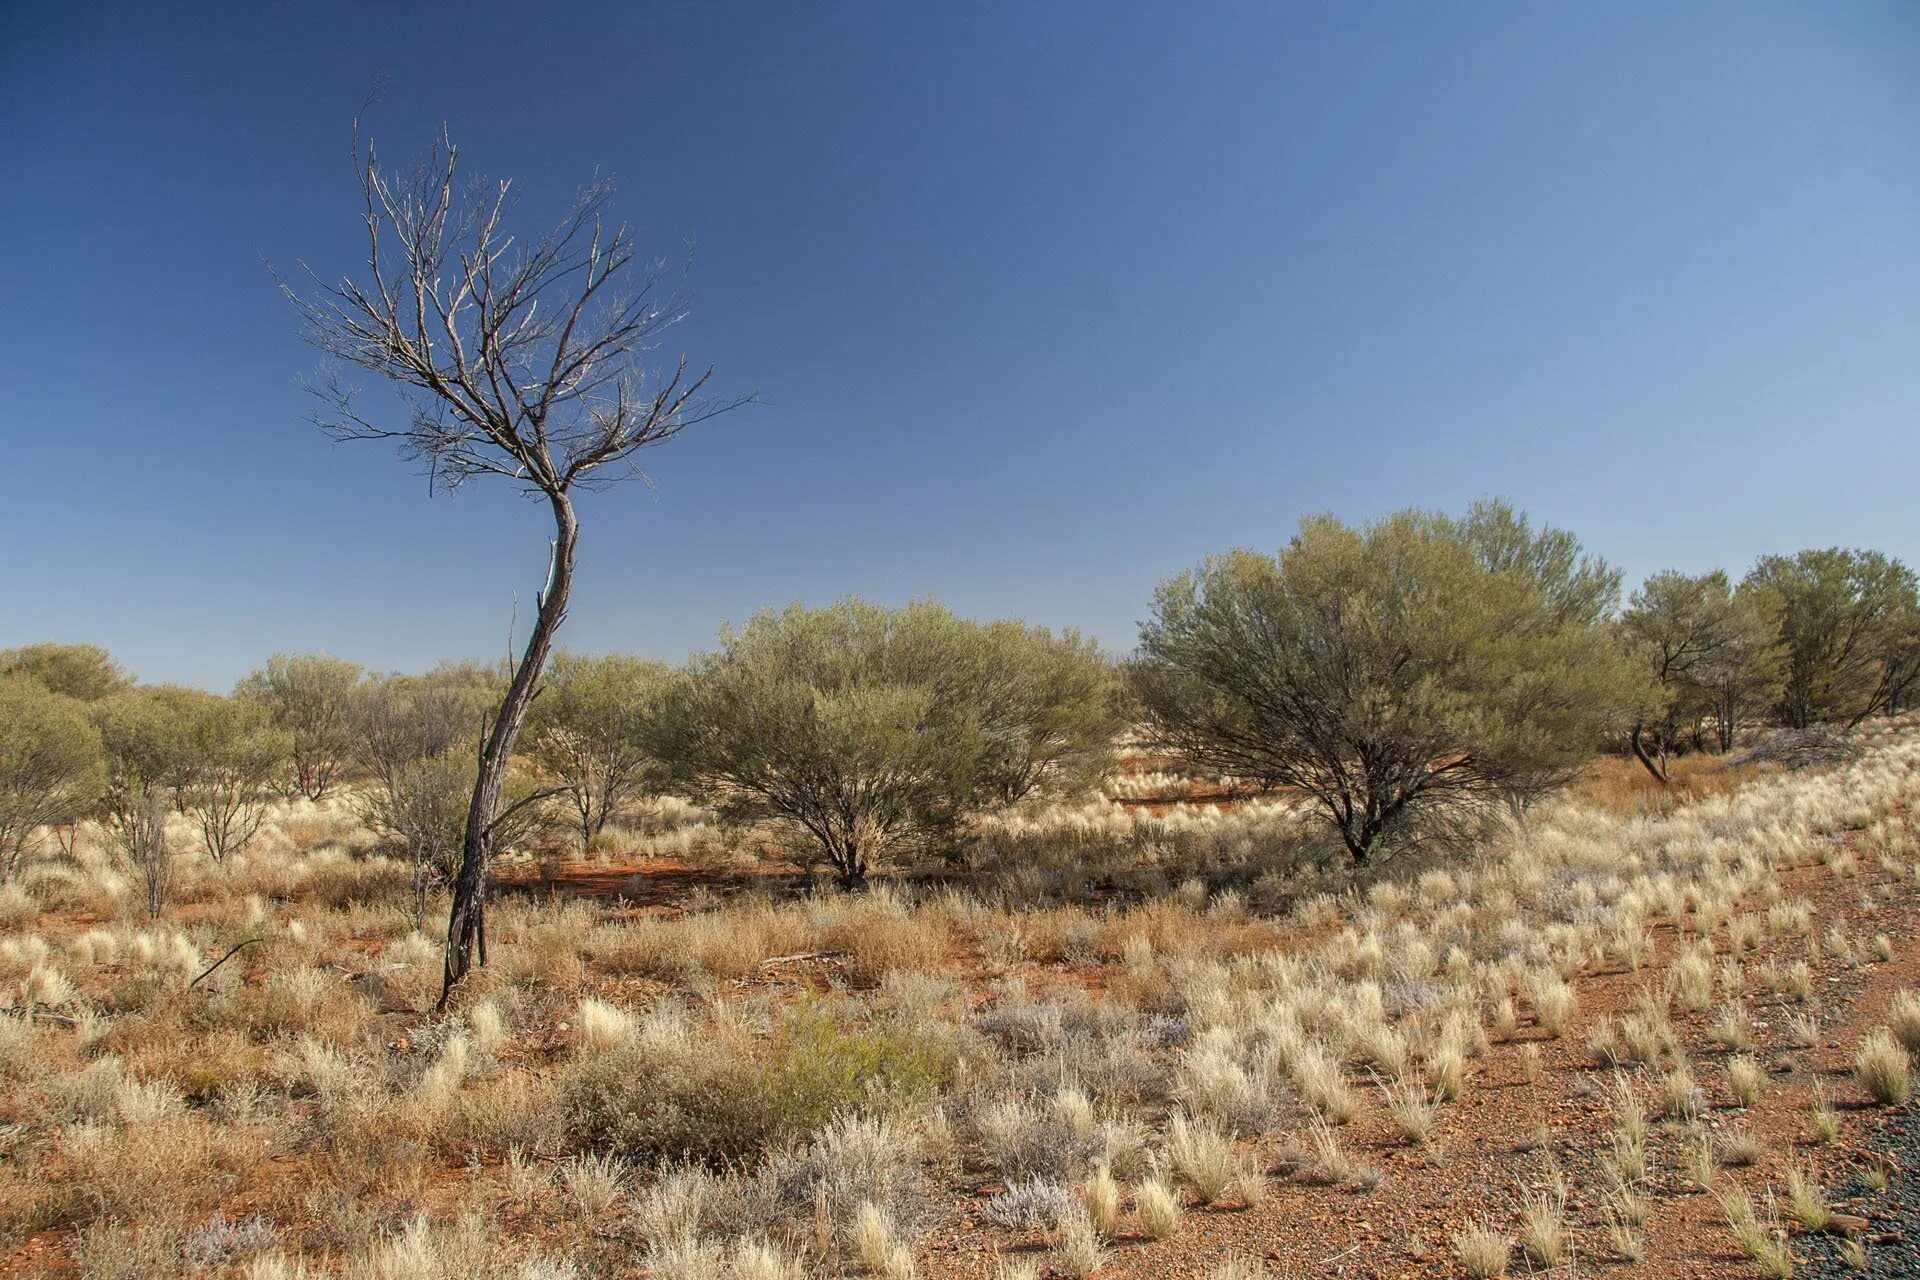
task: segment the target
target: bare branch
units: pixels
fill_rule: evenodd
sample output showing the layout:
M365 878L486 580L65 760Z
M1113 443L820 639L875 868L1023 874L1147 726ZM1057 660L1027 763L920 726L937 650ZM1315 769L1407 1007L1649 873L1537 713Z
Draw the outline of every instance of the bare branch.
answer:
M407 458L421 462L435 488L453 489L476 475L498 475L550 497L639 475L632 455L752 399L705 399L710 370L691 375L684 359L657 373L644 366L647 350L686 310L680 290L663 288L664 268L658 261L640 269L631 228L611 219L612 186L599 177L582 189L553 229L534 241L520 241L505 229L515 195L509 182L461 182L459 150L443 130L420 163L404 173L386 171L355 120L352 154L367 237L364 274L329 283L302 263L314 288L305 295L280 282L307 322L307 340L338 364L375 372L400 388L407 412L394 420L362 414L352 390L333 372L309 387L320 403L314 420L338 440L393 440Z

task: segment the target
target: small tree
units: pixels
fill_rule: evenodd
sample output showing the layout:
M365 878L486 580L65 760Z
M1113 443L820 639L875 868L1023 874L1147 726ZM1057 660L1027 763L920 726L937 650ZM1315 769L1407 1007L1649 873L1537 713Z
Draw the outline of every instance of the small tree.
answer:
M84 704L23 675L0 677L0 881L14 876L45 828L79 821L93 808L106 782L101 735L87 716Z
M268 708L274 725L289 736L288 755L292 776L292 792L317 802L329 795L352 752L354 702L363 670L357 663L320 653L276 654L265 666L245 676L235 692L258 700Z
M203 694L178 701L177 714L181 717L182 755L175 790L175 804L199 828L206 852L218 862L246 848L256 836L270 807L276 779L280 778L291 753L291 734L274 726L268 708L251 699Z
M127 690L102 699L91 708L104 745L107 764L107 784L102 803L104 825L115 847L141 881L149 915L161 915L170 899L174 857L167 829L167 815L187 778L191 731L184 707L196 698L210 696L196 690L162 686Z
M95 645L42 642L0 651L0 676L21 675L35 680L55 692L83 702L93 702L131 687L132 680L106 650Z
M1668 570L1654 575L1635 593L1620 622L1632 650L1654 682L1651 706L1634 718L1628 742L1636 758L1663 785L1669 780L1668 760L1689 731L1711 716L1724 751L1730 743L1739 717L1751 706L1754 691L1779 684L1772 622L1753 594L1736 592L1726 574L1720 570L1694 577Z
M412 919L417 926L424 917L431 898L450 884L458 866L467 805L477 764L471 753L457 750L415 758L399 766L387 784L369 790L361 801L361 813L370 828L400 844L411 867ZM504 786L501 813L495 824L496 847L505 851L547 830L548 816L541 802L548 794L516 772Z
M557 781L576 815L583 850L622 804L641 790L651 758L645 732L648 713L673 674L667 664L616 654L595 657L557 652L527 722L527 754L545 774Z
M1785 676L1777 713L1785 724L1798 729L1823 720L1854 724L1887 705L1888 698L1904 692L1914 677L1908 666L1920 657L1908 641L1920 611L1915 575L1902 562L1875 551L1832 548L1762 558L1742 586L1762 598L1779 622L1779 639L1785 651Z
M1878 712L1894 714L1910 704L1913 693L1920 684L1920 601L1904 595L1888 612L1876 634L1872 646L1876 676L1875 685L1852 724Z
M1426 820L1453 818L1490 804L1523 802L1563 779L1588 756L1633 698L1633 673L1605 622L1618 577L1559 530L1532 531L1523 518L1501 504L1483 504L1463 520L1407 511L1357 530L1328 517L1309 519L1278 557L1236 550L1162 585L1132 671L1156 742L1203 768L1300 789L1320 805L1355 864L1368 859L1384 839L1406 836Z
M723 631L721 651L694 659L686 676L663 695L650 732L654 755L667 764L675 781L734 821L766 821L789 830L848 887L859 886L876 866L943 846L967 815L1096 772L1124 721L1124 702L1109 667L1089 645L1018 624L976 625L931 602L895 610L850 599L825 609L761 614L739 630Z
M1784 652L1780 644L1778 617L1767 595L1740 586L1733 594L1732 640L1718 652L1704 657L1696 664L1691 677L1707 704L1718 751L1731 751L1740 726L1764 716L1780 697L1784 676Z
M606 225L612 188L600 181L585 189L552 232L538 239L516 239L505 230L512 196L509 184L458 183L458 152L444 135L422 164L406 174L384 174L370 145L362 150L356 121L354 153L368 248L365 275L325 286L311 301L287 291L309 321L308 339L327 355L388 380L409 400L409 410L391 421L361 412L349 387L336 381L322 384L319 423L338 439L396 441L403 455L424 463L432 485L447 490L477 476L501 476L544 503L554 520L549 567L531 630L481 748L449 918L442 1001L469 968L482 930L490 851L512 755L570 598L579 533L575 492L637 473L635 455L740 402L714 404L700 399L708 374L689 373L684 360L661 376L643 368L643 352L685 311L678 297L663 296L658 267L635 278L636 248L628 227Z
M477 755L500 700L503 684L496 673L473 663L444 663L424 675L386 674L365 679L356 694L352 710L352 756L377 784L391 793L401 770L416 761L449 753L460 747Z

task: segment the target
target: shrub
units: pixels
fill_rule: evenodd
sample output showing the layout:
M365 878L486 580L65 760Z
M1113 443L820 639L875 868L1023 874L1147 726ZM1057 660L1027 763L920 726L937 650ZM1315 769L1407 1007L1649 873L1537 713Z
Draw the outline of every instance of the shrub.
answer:
M1417 828L1421 819L1459 821L1503 802L1525 799L1568 775L1634 698L1635 674L1603 621L1618 591L1618 576L1560 531L1531 532L1524 518L1498 504L1482 504L1462 520L1406 511L1356 531L1329 517L1310 519L1277 558L1236 550L1161 586L1132 671L1156 743L1200 768L1270 784L1290 784L1312 797L1356 863L1367 858L1381 839Z
M1120 686L1095 648L1071 632L1059 636L1014 622L974 624L929 601L894 610L851 599L825 609L761 614L739 630L723 632L721 651L698 658L662 699L650 730L651 751L669 764L673 780L731 821L767 821L791 834L807 851L803 862L824 861L846 885L859 885L873 867L946 845L964 816L1040 791L1063 789L1101 772L1125 718Z
M293 792L318 802L331 791L353 752L355 701L359 694L362 670L357 663L320 653L278 654L239 683L235 693L263 703L274 726L286 734Z
M1008 1227L1035 1226L1055 1227L1073 1208L1073 1200L1064 1183L1055 1179L1033 1177L1010 1181L1001 1191L990 1197L982 1209L982 1216L991 1222Z
M523 749L539 768L562 788L578 824L584 851L620 806L647 789L650 755L646 727L654 702L667 685L672 670L665 664L617 654L594 657L561 652L554 655L543 678L540 695L530 710Z
M718 1166L758 1155L782 1143L811 1133L863 1105L926 1095L944 1078L948 1065L942 1051L908 1032L891 1028L850 1028L825 1006L805 1004L786 1013L767 1042L757 1042L738 1029L715 1026L695 1033L675 1025L648 1026L608 1051L577 1056L560 1082L561 1101L581 1139L640 1163L669 1159L693 1159Z
M218 861L249 846L265 821L271 786L289 756L291 735L270 725L267 712L257 703L243 699L205 695L179 703L184 753L175 792L177 806L195 822L207 853Z
M849 1028L825 1005L805 1002L784 1013L767 1052L760 1088L784 1125L801 1132L810 1131L856 1103L885 1094L899 1100L930 1095L947 1074L951 1065L946 1054L934 1043L896 1027Z
M83 704L23 676L0 677L0 807L0 881L13 876L43 827L74 822L89 813L106 781L102 736L87 716Z
M500 700L502 683L496 674L473 664L444 664L423 675L386 674L361 682L352 702L351 735L355 760L384 789L393 792L399 771L409 764L462 749L470 756Z

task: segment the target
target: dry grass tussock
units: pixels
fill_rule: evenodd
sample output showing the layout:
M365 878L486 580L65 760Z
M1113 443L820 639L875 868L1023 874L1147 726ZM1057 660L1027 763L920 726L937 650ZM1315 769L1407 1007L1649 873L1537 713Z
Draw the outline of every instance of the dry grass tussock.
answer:
M1490 1044L1522 1039L1531 1078L1547 1049L1619 1074L1607 1199L1615 1253L1641 1248L1650 1141L1714 1107L1756 1108L1772 1086L1754 1053L1756 1002L1783 1001L1820 1036L1808 962L1753 954L1786 940L1876 963L1868 900L1846 936L1770 885L1785 868L1854 880L1891 865L1911 880L1920 739L1900 733L1833 773L1682 769L1684 803L1653 802L1612 763L1473 854L1428 858L1360 887L1300 858L1314 847L1298 804L1269 798L1232 808L1069 803L995 818L968 848L970 876L806 897L700 895L662 910L514 895L492 909L489 963L443 1020L430 1017L440 967L429 921L414 917L407 868L377 851L348 804L283 806L250 849L221 866L183 858L172 911L156 920L93 833L0 891L0 1239L52 1231L84 1275L567 1277L645 1266L661 1276L925 1274L916 1235L974 1210L1007 1240L1040 1240L1058 1273L1092 1275L1122 1247L1151 1249L1279 1193L1274 1177L1364 1192L1382 1178L1358 1133L1369 1126L1423 1156L1482 1077ZM1462 1222L1448 1244L1469 1275L1558 1265L1571 1246L1559 1172L1519 1200L1513 1221ZM1850 1044L1860 1096L1904 1101L1920 1007L1896 1000L1885 1030ZM661 802L631 820L646 852L710 840L698 810ZM1613 1017L1583 1016L1584 981L1599 968L1631 975L1638 1003ZM1703 1178L1765 1158L1745 1129L1728 1128L1704 1149ZM1683 1020L1718 1040L1712 1058L1681 1052ZM445 1212L450 1180L471 1189L466 1216ZM243 1192L248 1215L222 1216Z

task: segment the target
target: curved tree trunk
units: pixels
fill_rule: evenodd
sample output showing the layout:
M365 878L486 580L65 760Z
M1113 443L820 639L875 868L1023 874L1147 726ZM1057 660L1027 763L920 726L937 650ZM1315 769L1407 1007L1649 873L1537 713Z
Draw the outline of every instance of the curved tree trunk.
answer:
M1663 786L1669 786L1669 775L1665 765L1665 750L1661 751L1661 758L1657 760L1649 754L1644 744L1645 727L1644 722L1636 720L1629 734L1629 741L1632 752L1647 771Z
M556 527L548 578L540 597L535 623L498 714L485 739L463 839L462 860L455 882L448 927L443 988L438 1007L444 1009L453 988L471 968L477 947L479 962L486 963L484 913L492 843L492 830L511 757L568 604L578 537L577 519L565 493L549 494Z

